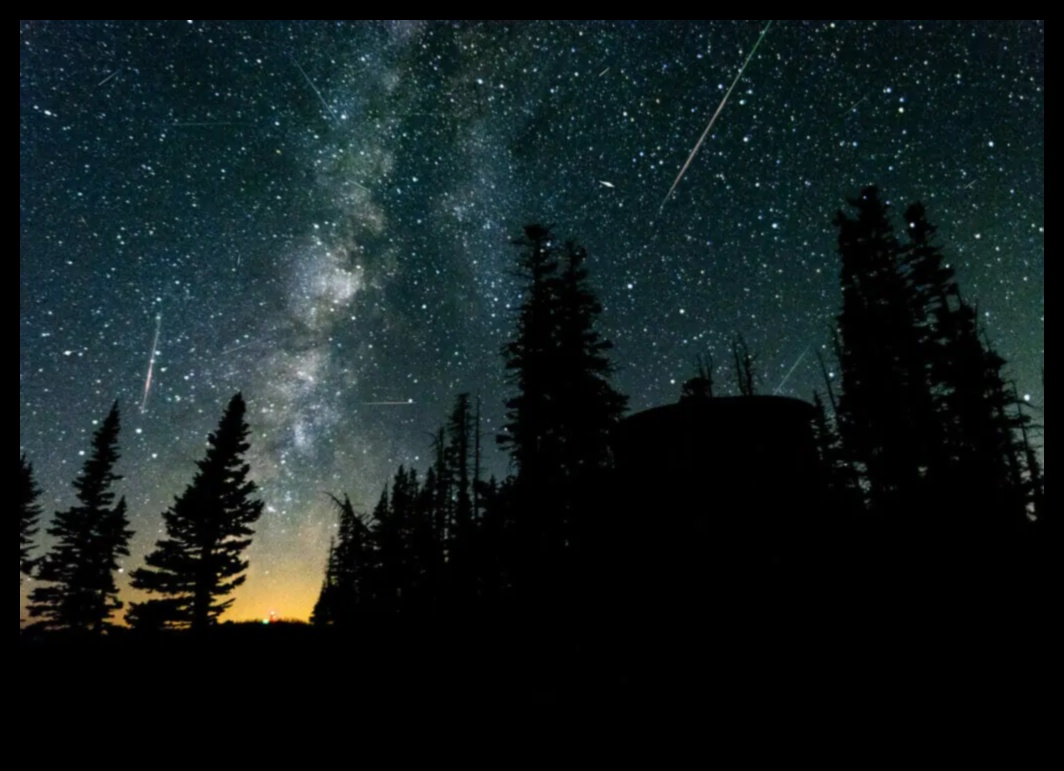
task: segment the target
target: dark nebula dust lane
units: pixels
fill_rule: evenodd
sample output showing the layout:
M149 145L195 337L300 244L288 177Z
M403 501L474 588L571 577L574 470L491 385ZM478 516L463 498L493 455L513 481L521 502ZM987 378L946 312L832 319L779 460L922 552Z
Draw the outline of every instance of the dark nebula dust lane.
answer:
M489 437L500 422L507 392L499 349L511 333L519 289L510 242L527 222L540 221L585 244L617 370L616 382L636 410L673 401L701 355L726 361L731 340L740 333L757 356L761 390L808 398L821 379L815 351L830 354L830 328L841 304L832 216L863 184L879 184L899 215L910 200L924 200L962 285L1024 394L1041 406L1044 351L1044 21L774 21L709 21L369 21L365 22L37 21L20 21L20 448L34 464L47 512L67 505L93 430L117 397L122 406L121 472L136 535L128 567L135 568L162 531L161 513L188 482L227 401L239 389L248 400L254 474L267 507L250 553L251 569L230 618L306 617L316 596L335 515L328 493L346 492L369 508L398 463L425 465L433 432L460 391L482 395Z

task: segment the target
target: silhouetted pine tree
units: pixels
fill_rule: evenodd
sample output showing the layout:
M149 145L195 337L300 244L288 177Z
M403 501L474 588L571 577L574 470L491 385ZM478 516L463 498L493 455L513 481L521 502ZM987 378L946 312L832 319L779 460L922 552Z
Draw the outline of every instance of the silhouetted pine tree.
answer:
M928 222L923 205L915 204L906 209L908 243L904 250L904 264L922 334L921 344L926 358L934 410L938 419L929 438L937 443L929 469L939 508L947 508L968 521L983 519L982 526L995 530L1011 521L1013 528L1026 526L1033 506L1041 468L1029 467L1027 431L1030 422L1013 387L1007 385L1004 374L1005 362L979 334L977 312L962 299L953 271L944 261L941 249L934 240L936 228Z
M519 482L551 484L610 466L610 434L623 413L627 400L608 383L613 370L607 355L612 346L594 327L602 308L588 284L585 248L570 242L559 248L549 230L537 224L525 227L525 237L514 243L523 248L519 273L527 282L519 314L516 338L505 346L506 366L518 394L507 402L508 420L498 441L511 453Z
M315 626L330 626L340 623L341 611L341 601L339 595L341 587L338 578L338 566L336 548L336 538L331 538L329 548L325 575L322 587L310 617L310 623Z
M314 609L311 621L316 625L349 625L358 613L369 608L371 600L369 575L373 565L371 532L346 494L342 500L332 497L339 511L338 536L331 542L325 579L321 593Z
M585 538L593 482L611 466L611 434L624 410L627 400L608 384L612 369L607 354L612 346L594 329L601 307L587 283L586 250L572 242L559 247L548 228L531 224L515 245L523 247L518 270L526 282L515 337L503 350L515 395L507 403L507 420L498 442L509 451L517 475L507 490L513 499L500 507L515 520L510 541L513 575L519 591L558 596L572 549Z
M469 394L464 393L457 396L446 427L446 440L445 461L450 470L453 486L453 512L445 543L449 589L449 602L453 605L467 606L475 600L477 593L476 567L477 531L478 524L474 507L474 469L479 465L475 455L477 429Z
M921 412L933 415L936 419L928 419L920 426L923 430L922 440L929 448L926 473L939 488L937 481L949 475L949 465L957 460L949 455L959 439L949 425L958 423L950 395L959 387L963 389L967 382L955 369L959 346L963 347L969 330L975 333L974 312L963 303L952 268L945 264L942 251L934 239L937 229L927 219L924 206L918 202L909 206L905 213L907 243L900 248L900 267L908 288L915 330L914 345L922 369L914 370L914 379L920 379Z
M369 606L374 612L394 612L397 606L395 586L397 582L396 567L400 559L401 551L398 529L392 523L390 485L386 485L371 514L369 527L370 531L370 542L369 565L366 576Z
M163 515L167 535L145 559L146 567L133 571L132 582L134 587L163 597L134 605L130 614L133 621L140 619L165 620L169 625L202 630L210 626L234 601L220 601L245 582L248 563L243 557L253 534L251 527L261 516L264 503L254 498L257 487L249 478L250 468L243 457L248 450L249 427L245 421L246 403L239 392L230 400L216 431L209 435L207 452L203 460L197 461L198 470L192 482Z
M111 615L122 607L114 577L119 568L118 558L128 555L128 542L133 533L128 528L125 498L116 501L112 485L122 478L113 471L119 457L117 441L120 429L119 409L117 401L93 436L91 453L74 484L79 505L56 514L52 524L46 531L56 540L51 549L38 564L37 578L47 585L35 588L30 596L29 614L40 628L100 634L108 627Z
M25 455L20 455L20 464L21 496L20 501L20 583L22 574L29 575L32 567L29 556L33 546L33 537L37 534L41 508L38 502L41 491L34 478L32 465L28 463Z
M829 517L836 521L839 517L856 513L861 509L861 500L857 481L847 460L841 440L834 424L829 418L823 401L819 393L814 393L815 418L814 427L814 436L820 457L821 487L825 492Z
M511 593L512 572L514 565L512 535L514 520L509 508L514 497L494 477L478 485L479 517L477 554L477 574L479 598L482 605L487 608L499 607Z
M454 508L452 541L460 541L467 538L474 521L473 498L473 490L474 484L473 469L476 464L474 458L475 432L474 417L468 392L457 397L446 428L447 444L446 451L447 463L452 473L454 488Z
M432 537L430 514L421 506L422 490L416 470L401 466L394 477L390 490L386 488L373 514L371 529L374 546L373 590L375 610L385 613L406 613L426 606L431 588L428 578L432 567L427 564L428 551L423 544Z
M1048 537L1047 533L1052 526L1047 520L1049 515L1044 506L1044 475L1041 462L1031 434L1030 428L1026 426L1022 429L1022 445L1027 476L1027 491L1031 518L1037 527L1037 531L1044 537ZM1053 525L1059 523L1059 517ZM1053 538L1060 534L1054 533Z
M438 527L438 518L431 505L427 505L429 499L425 491L429 486L428 480L422 485L415 470L408 471L408 490L405 494L405 506L403 538L404 561L408 578L402 604L407 612L426 612L439 602L444 571L443 536ZM397 487L393 485L393 503L394 492Z
M506 402L506 423L498 439L499 444L510 453L517 477L533 484L548 480L556 463L558 445L556 408L558 356L557 319L557 248L549 229L540 225L528 225L523 238L513 242L523 249L517 273L526 283L517 321L516 335L503 349L510 383L518 392Z
M888 217L887 205L872 186L849 202L856 211L853 217L839 211L834 223L839 229L839 249L842 260L843 305L838 322L842 392L839 402L840 431L847 454L860 479L871 509L881 511L910 510L923 495L923 479L931 460L935 422L929 383L926 334L916 311L913 288L907 283L902 269L901 248Z
M558 377L554 399L557 406L562 453L560 460L563 471L569 476L578 478L603 471L612 466L611 437L627 406L627 398L614 389L608 381L614 370L608 356L613 344L602 337L595 327L603 308L589 285L586 266L587 252L582 246L568 241L564 246L557 298Z
M963 300L952 269L947 265L923 206L915 203L906 210L906 242L895 239L886 208L875 188L867 188L852 202L856 216L837 215L842 263L843 309L839 317L838 347L843 389L838 410L844 454L857 473L871 510L921 516L921 524L945 535L990 533L1028 525L1040 496L1040 465L1031 463L1026 431L1030 423L1004 373L1005 361L980 337L977 312Z

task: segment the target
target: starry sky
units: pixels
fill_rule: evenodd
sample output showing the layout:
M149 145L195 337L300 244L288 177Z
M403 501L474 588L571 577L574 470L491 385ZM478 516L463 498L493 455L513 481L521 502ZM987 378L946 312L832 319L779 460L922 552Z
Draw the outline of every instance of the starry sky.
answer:
M20 21L20 448L34 464L46 511L67 507L93 431L116 398L122 406L120 489L128 498L135 531L130 570L161 535L161 513L188 483L229 398L240 390L248 401L253 473L267 507L250 551L251 569L228 618L307 617L316 598L336 515L325 493L344 492L368 509L399 463L426 467L431 437L460 391L482 394L488 440L500 422L506 395L500 348L511 333L520 291L511 241L528 222L543 222L588 247L593 283L604 305L600 328L614 343L615 383L635 411L675 400L701 354L726 362L731 339L741 332L755 354L763 391L809 398L821 380L813 353L827 349L840 298L832 216L862 185L878 184L899 215L910 200L924 200L966 296L977 303L990 339L1006 357L1022 394L1041 407L1044 351L1044 21L775 21L672 197L663 199L769 20L679 21ZM733 389L731 373L719 367L719 390ZM504 475L506 459L492 454L491 469Z

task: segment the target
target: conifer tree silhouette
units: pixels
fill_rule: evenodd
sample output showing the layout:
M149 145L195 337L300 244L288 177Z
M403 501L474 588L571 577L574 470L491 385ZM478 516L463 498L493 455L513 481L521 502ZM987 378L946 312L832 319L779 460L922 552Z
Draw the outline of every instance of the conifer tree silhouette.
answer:
M527 596L562 597L565 574L590 532L587 517L593 486L612 465L611 437L628 401L609 384L612 367L607 354L612 345L597 332L596 323L602 309L588 282L586 249L573 242L558 244L549 228L537 224L524 227L524 237L514 242L521 250L518 273L526 282L514 337L503 349L510 384L517 393L506 402L506 422L497 442L509 451L516 476L506 488L509 502L496 501L511 519L508 559L515 589Z
M476 553L479 523L475 509L475 474L478 467L475 418L469 393L462 393L457 396L446 426L447 445L444 457L453 483L453 512L443 544L447 568L448 602L466 605L476 597Z
M29 556L33 546L33 537L37 534L41 508L38 502L41 491L34 478L32 465L28 463L25 455L20 455L20 462L20 582L22 574L29 575L32 567Z
M519 264L519 275L526 283L518 318L515 338L503 347L510 382L518 392L506 402L507 422L498 438L499 444L510 453L518 477L533 483L545 480L557 450L556 421L552 414L557 359L557 301L555 277L558 271L557 248L549 229L540 225L528 225L524 237L513 242L524 249Z
M56 541L39 564L36 577L46 585L34 589L30 596L29 614L41 629L101 634L108 628L111 615L122 608L114 575L119 569L119 557L128 556L128 542L133 533L129 530L124 497L115 503L114 483L122 478L113 471L119 457L117 442L120 429L119 407L117 401L93 436L91 453L74 483L78 504L57 514L47 531Z
M134 605L130 612L131 620L156 623L164 619L167 625L202 630L210 626L234 601L221 599L245 582L248 563L244 556L253 534L251 527L261 516L263 503L255 498L257 487L249 478L250 468L244 457L248 449L249 427L245 421L246 403L239 392L230 400L216 431L209 435L206 456L197 463L198 470L192 482L163 515L167 534L145 559L146 567L135 570L131 576L134 587L163 597Z
M523 249L518 272L527 281L514 339L504 347L505 364L517 394L507 401L507 421L498 442L511 453L519 482L552 482L610 466L609 435L626 407L627 399L609 385L612 366L607 355L612 346L594 327L602 308L588 284L587 250L572 241L559 246L548 228L540 225L528 225L523 238L514 242Z
M934 516L941 531L978 527L987 533L1011 522L1010 528L1026 523L1042 499L1041 470L1026 434L1030 421L1004 374L1005 362L980 335L976 310L965 301L935 239L936 230L919 202L906 208L905 242L897 239L877 189L871 186L850 202L856 211L853 217L840 212L836 219L842 263L843 308L838 318L838 348L843 388L838 411L843 453L859 477L868 505L874 511Z
M906 283L901 264L902 250L889 219L887 205L872 186L849 202L856 212L852 217L840 211L834 221L839 230L839 249L842 259L843 306L838 321L842 392L839 402L839 423L844 445L866 491L872 509L897 510L905 508L922 495L921 480L930 462L929 432L935 424L927 372L927 348L921 344L925 333L917 314L912 287Z
M603 308L589 285L586 248L570 241L563 245L556 312L559 366L555 399L558 409L563 452L561 464L570 476L581 476L605 470L612 465L611 436L627 406L627 398L614 389L609 381L614 369L608 356L613 344L602 337L595 326Z
M370 604L368 572L372 569L372 551L371 533L363 519L356 511L349 497L345 495L342 499L331 497L339 512L339 523L338 534L331 544L324 583L310 621L319 626L344 626L350 624L358 611L366 609Z

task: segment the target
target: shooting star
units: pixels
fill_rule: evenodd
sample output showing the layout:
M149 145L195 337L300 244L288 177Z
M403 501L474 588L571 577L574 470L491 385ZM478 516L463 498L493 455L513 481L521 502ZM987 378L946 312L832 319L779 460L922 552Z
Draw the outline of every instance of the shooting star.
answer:
M202 121L200 122L175 122L168 125L173 128L198 128L242 126L250 126L250 123L221 121L211 122Z
M156 325L145 383L141 407L140 411L143 415L146 411L153 379L154 368L157 356L161 327L162 314L156 314Z
M608 181L602 180L600 180L600 184L605 187L609 189L615 189L616 185Z
M333 119L337 119L338 117L333 109L325 99L321 92L313 82L298 61L293 58L292 61L296 67L303 76L307 83L317 96L326 110L332 117Z
M774 390L773 395L778 396L782 390L809 353L811 347L807 346L807 347L795 363L788 372L777 388Z
M869 97L866 95L853 104L846 112L853 112L862 104L867 101Z
M222 351L221 355L225 356L247 348L255 344L256 344L257 340L251 340Z
M606 67L603 71L599 73L598 77L600 78L605 76L605 75L609 73L611 67Z
M410 406L414 404L414 400L412 399L401 401L386 401L364 402L361 404L364 406L382 406L387 407Z
M702 146L708 137L716 121L722 112L734 90L742 78L746 70L775 20L770 20L761 33L739 71L710 120L705 130L679 172L672 186L662 202L659 212L661 212L681 181Z
M122 69L117 69L108 75L102 80L97 84L97 88L101 87L114 78Z

